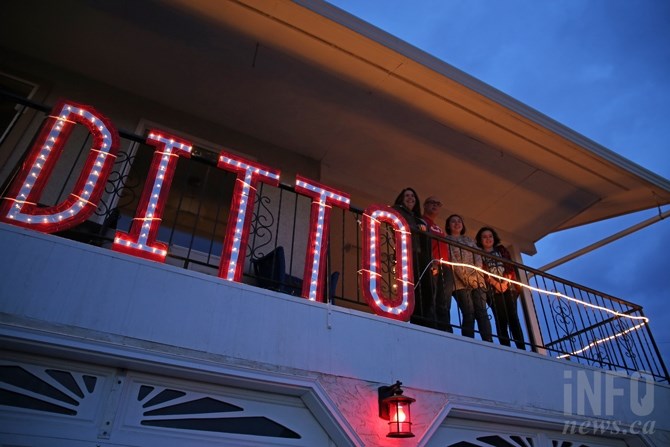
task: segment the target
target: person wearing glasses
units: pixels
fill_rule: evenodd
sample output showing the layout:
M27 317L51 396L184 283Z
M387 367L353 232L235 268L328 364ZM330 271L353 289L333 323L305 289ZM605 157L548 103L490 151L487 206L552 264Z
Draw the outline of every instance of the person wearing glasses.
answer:
M470 265L482 268L482 259L480 255L463 248L450 244L450 256L451 262L462 264L465 266L453 266L455 285L454 295L462 315L462 321L461 334L474 339L474 326L476 320L480 336L484 341L492 342L492 331L486 307L486 285L483 273L464 265ZM474 240L465 235L466 229L461 215L453 214L447 218L445 226L448 238L462 245L478 249Z
M453 273L449 265L439 261L449 261L449 245L442 240L431 238L431 254L430 269L425 273L430 276L431 292L430 296L423 300L422 307L424 317L428 319L436 329L453 332L450 320L451 296L454 289L454 280ZM441 226L435 223L442 205L441 201L436 196L430 196L425 201L423 219L426 223L430 234L442 239L448 236Z
M500 344L510 347L510 331L517 348L525 350L524 338L517 310L517 303L519 292L514 284L491 276L487 276L488 289L487 293L490 298L498 337ZM496 257L511 260L509 252L502 244L497 232L491 227L481 227L476 236L476 244L484 251ZM501 277L517 280L517 275L513 265L494 258L484 257L485 270Z

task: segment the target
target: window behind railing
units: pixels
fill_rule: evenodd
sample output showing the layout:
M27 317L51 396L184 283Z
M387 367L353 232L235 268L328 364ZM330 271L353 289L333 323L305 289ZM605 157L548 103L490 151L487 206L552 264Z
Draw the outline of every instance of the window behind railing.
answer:
M668 375L643 314L641 307L513 262L518 275L520 293L514 306L521 324L523 336L520 347L569 361L627 373L638 372L662 381L668 381ZM217 153L195 146L191 159L179 159L157 239L170 247L166 263L217 276L236 175L216 167ZM306 253L311 199L295 193L292 187L284 185L277 187L261 184L258 189L246 255L243 282L299 296ZM57 235L109 248L116 230L129 231L152 159L154 147L144 144L144 137L121 131L121 147L99 207L88 222ZM334 207L331 216L327 262L326 299L335 305L371 312L361 291L362 247L362 209L344 210ZM69 141L40 203L49 206L57 204L66 197L78 175L90 144L88 134L80 128ZM383 223L380 237L381 255L381 293L388 296L393 294L398 286L395 277L396 261L393 230ZM416 315L433 292L427 282L431 271L421 264L417 270ZM35 134L6 139L0 146L0 154L16 153L25 154ZM31 106L38 117L30 119L44 120L48 109L13 95L3 94L3 102ZM495 324L494 313L504 311L496 307L495 300L488 300L487 315L493 328L494 342L499 343L501 339ZM462 314L451 298L451 324L458 335L462 325ZM22 160L18 160L1 180L3 196ZM434 317L423 315L419 323L434 328L441 328L441 321L431 321ZM277 272L279 266L283 270L278 277L269 279L258 272ZM450 241L451 248L468 251L472 249ZM261 269L260 262L271 258L270 262ZM478 255L485 256L484 252L474 250ZM435 239L426 233L425 238Z
M235 174L218 169L214 166L217 154L201 149L195 149L192 154L196 158L210 162L192 162L186 159L179 159L164 209L157 239L170 245L168 263L205 272L216 273L223 243L235 179ZM144 143L135 143L130 149L121 153L117 160L110 184L115 185L108 189L107 205L114 214L115 221L112 225L115 229L128 232L135 216L146 177L149 171L155 148Z
M18 119L27 109L26 105L10 101L0 101L0 145L4 141L9 133L13 128ZM30 99L36 89L36 85L28 81L0 72L0 89L11 93L20 98L26 99Z

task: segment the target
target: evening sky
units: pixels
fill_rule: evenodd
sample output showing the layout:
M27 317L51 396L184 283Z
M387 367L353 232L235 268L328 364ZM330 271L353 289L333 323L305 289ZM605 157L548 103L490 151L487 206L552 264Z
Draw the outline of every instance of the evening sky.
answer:
M670 2L661 0L329 0L332 4L471 75L664 178L670 177ZM666 364L670 367L670 248L670 217L554 269L550 273L603 292L642 305ZM670 205L550 235L537 244L538 255L524 257L524 264L540 267L563 256L669 209Z

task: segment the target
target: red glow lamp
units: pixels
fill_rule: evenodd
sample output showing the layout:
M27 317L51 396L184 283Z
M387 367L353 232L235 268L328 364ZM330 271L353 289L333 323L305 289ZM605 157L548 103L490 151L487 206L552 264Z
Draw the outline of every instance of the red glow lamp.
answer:
M415 399L403 395L403 391L401 387L402 383L398 380L394 385L388 386L383 386L378 388L379 413L379 417L388 421L389 431L386 437L393 438L407 438L416 436L411 431L412 422L410 408Z

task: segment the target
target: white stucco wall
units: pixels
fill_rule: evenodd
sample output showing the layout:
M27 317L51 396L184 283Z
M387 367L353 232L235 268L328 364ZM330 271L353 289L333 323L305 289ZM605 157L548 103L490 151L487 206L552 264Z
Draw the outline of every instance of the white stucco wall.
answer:
M435 429L450 411L458 410L498 414L511 413L528 420L558 421L586 417L601 417L629 423L642 419L656 421L656 430L670 430L670 387L662 383L652 387L653 399L649 413L641 416L639 406L631 405L634 381L620 375L441 332L368 314L305 300L121 254L0 223L0 339L14 337L21 331L61 340L111 347L130 356L168 355L194 365L195 359L209 358L241 371L269 371L318 379L354 430L378 438L381 434L365 425L371 420L361 416L362 406L376 425L376 386L402 380L409 396L415 397L415 433L421 434ZM579 406L577 392L584 383L595 389L593 398ZM365 404L356 403L356 395L363 396ZM566 399L574 399L566 408Z

